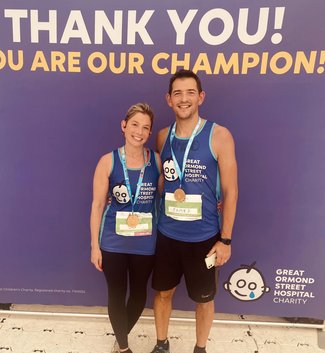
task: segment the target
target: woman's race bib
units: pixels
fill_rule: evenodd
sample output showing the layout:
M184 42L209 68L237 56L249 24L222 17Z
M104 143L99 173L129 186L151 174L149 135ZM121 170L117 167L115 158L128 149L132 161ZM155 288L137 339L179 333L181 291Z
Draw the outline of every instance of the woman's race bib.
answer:
M133 222L133 226L129 226L127 221L129 217L132 213L130 212L125 212L117 211L116 216L116 234L124 236L150 236L152 233L152 214L148 213L134 212L133 215L138 216L138 221L136 225Z

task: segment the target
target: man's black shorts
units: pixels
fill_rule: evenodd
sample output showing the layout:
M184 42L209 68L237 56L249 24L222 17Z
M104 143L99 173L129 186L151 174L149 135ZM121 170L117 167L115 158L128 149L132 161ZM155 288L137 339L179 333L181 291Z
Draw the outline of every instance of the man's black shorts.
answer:
M182 275L184 275L186 285L189 297L194 301L198 303L208 302L214 299L216 293L218 272L218 268L207 269L205 261L206 256L217 240L217 235L205 241L192 243L175 240L165 236L158 230L155 263L153 274L152 286L155 290L162 291L169 290L177 286L180 282Z

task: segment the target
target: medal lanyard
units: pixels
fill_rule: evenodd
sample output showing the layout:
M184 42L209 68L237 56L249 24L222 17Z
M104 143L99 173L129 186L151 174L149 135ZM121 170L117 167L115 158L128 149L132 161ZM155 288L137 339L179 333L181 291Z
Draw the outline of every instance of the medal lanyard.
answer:
M127 168L126 162L125 151L125 147L123 146L121 150L121 159L124 175L126 185L129 196L131 201L132 209L132 214L134 211L134 206L136 203L139 195L143 180L145 168L146 168L146 149L144 149L144 163L140 171L139 177L138 179L136 192L134 197L133 199L130 181Z
M173 151L172 144L174 138L176 133L176 122L174 123L170 136L170 146L171 150L172 158L174 162L176 170L180 180L180 188L182 185L182 180L184 175L187 158L192 144L195 136L200 126L201 120L200 116L199 119L187 143L187 145L184 154L182 166L182 170L181 170L174 153Z

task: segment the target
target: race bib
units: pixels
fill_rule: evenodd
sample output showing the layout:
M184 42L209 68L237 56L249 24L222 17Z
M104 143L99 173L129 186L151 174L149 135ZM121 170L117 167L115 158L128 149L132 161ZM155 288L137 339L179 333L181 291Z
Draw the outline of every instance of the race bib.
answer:
M138 224L134 226L130 227L127 222L128 218L131 214L131 212L122 212L118 211L116 214L116 234L123 236L150 236L152 233L152 214L148 213L134 212L134 213L138 218Z
M165 214L170 217L176 220L187 221L193 221L202 219L202 195L191 194L191 195L186 194L185 201L179 202L181 201L176 201L173 193L166 192L165 197Z

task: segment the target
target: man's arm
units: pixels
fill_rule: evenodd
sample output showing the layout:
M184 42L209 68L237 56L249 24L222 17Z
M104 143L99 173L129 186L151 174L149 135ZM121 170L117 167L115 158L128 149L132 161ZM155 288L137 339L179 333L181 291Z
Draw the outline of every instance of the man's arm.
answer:
M235 146L233 138L230 132L224 127L218 125L214 127L212 143L212 149L217 157L220 173L221 187L223 198L222 226L221 231L221 237L231 239L233 226L235 218L238 194L237 175L237 164L235 154ZM218 241L208 254L209 255L217 251L217 256L216 265L222 265L231 257L231 245L226 245Z
M168 134L168 127L166 127L158 132L156 139L156 150L160 155Z
M161 173L158 180L158 192L160 197L162 196L164 187L164 179L160 155L161 152L168 134L168 127L159 131L156 138L156 150L159 155L160 166L161 170L160 171Z

